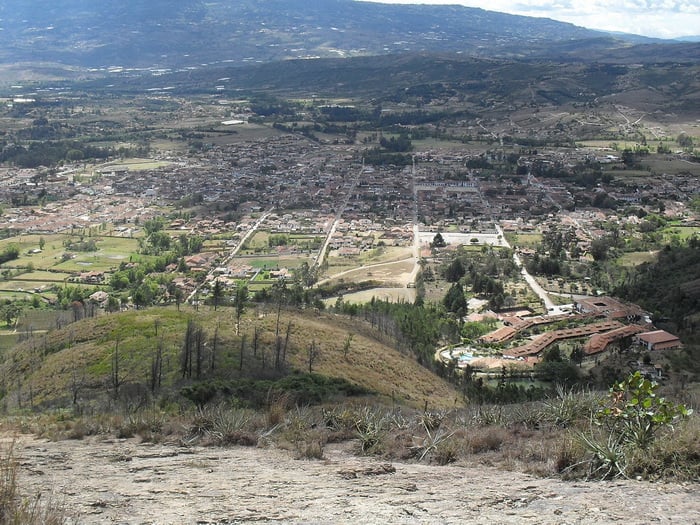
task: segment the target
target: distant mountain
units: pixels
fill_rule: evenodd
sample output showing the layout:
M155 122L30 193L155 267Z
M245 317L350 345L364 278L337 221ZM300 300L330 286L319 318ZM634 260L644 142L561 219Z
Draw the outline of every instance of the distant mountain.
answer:
M380 105L385 101L393 103L406 99L421 99L426 105L438 100L438 106L447 99L470 100L469 111L493 116L498 111L511 111L513 107L527 107L532 104L585 106L605 104L621 104L647 113L672 114L700 117L700 92L697 81L700 76L700 44L680 44L676 46L645 45L626 48L597 61L567 60L520 60L472 57L452 54L412 53L341 59L293 60L270 63L192 69L164 74L150 75L129 72L73 83L73 89L90 93L133 95L148 93L193 94L235 98L243 93L258 93L305 98L314 96L336 98L362 96ZM669 46L675 50L675 54L663 54Z
M682 37L675 39L676 41L683 42L696 42L696 43L700 42L700 35L697 35L693 36L688 36Z
M554 57L561 53L590 52L592 41L595 49L609 49L629 45L625 40L553 20L510 15L459 6L391 5L350 0L187 0L4 0L0 5L0 64L63 65L73 67L102 68L113 66L128 68L168 68L199 67L203 64L265 62L296 58L365 56L402 52L451 52L486 57Z

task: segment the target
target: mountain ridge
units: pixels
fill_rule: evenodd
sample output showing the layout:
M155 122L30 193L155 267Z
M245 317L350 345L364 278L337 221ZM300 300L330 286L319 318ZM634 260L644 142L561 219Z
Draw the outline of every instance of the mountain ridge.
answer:
M549 19L525 17L460 6L393 5L345 0L267 0L263 2L244 0L240 2L188 0L155 0L147 4L134 0L96 6L86 0L69 0L25 2L18 0L7 0L0 8L0 64L23 62L52 63L89 68L116 66L127 67L167 68L217 63L271 62L296 58L343 57L406 52L447 52L489 57L547 56L558 52L553 42L586 49L594 39L603 47L615 49L639 42L639 37L627 39Z

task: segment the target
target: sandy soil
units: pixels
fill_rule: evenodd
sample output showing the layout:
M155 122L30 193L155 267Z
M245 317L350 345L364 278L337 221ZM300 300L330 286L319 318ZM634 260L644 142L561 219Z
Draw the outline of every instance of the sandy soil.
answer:
M256 523L439 524L443 523L514 524L700 523L700 486L626 481L604 482L564 482L467 464L442 467L419 464L387 463L375 458L354 457L346 444L326 447L324 460L297 460L290 451L265 448L208 448L142 444L129 440L96 440L49 442L22 435L14 446L21 463L21 485L29 492L50 490L69 507L83 524L203 524Z

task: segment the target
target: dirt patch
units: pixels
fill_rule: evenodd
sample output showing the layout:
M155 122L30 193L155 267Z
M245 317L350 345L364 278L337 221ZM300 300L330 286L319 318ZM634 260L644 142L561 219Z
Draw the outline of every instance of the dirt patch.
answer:
M172 444L140 444L132 440L96 440L48 442L28 436L19 437L15 449L21 463L21 485L27 494L53 489L83 524L112 523L199 523L351 523L355 524L414 523L554 524L645 523L700 523L699 485L657 484L633 481L599 482L565 482L498 470L473 463L441 467L422 464L388 463L380 459L356 457L349 450L350 444L327 446L323 460L296 460L289 451L266 448L215 448L183 447Z
M393 288L375 288L347 294L343 295L343 300L347 303L363 304L370 302L372 298L382 301L397 302L401 301L411 303L415 301L415 289L407 288ZM328 306L335 304L337 298L332 298L325 301Z

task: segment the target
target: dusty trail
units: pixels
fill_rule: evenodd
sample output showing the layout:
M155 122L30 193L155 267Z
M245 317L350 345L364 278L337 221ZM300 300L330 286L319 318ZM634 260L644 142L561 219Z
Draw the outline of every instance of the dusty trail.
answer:
M164 524L247 523L419 524L462 523L493 524L585 524L700 523L700 486L630 481L602 482L564 482L470 464L441 467L421 464L387 463L377 459L356 457L347 451L349 444L326 447L325 460L298 460L285 450L253 448L208 448L142 444L129 440L96 440L49 442L22 435L14 448L21 461L21 487L29 491L53 489L56 496L78 515L80 523Z

